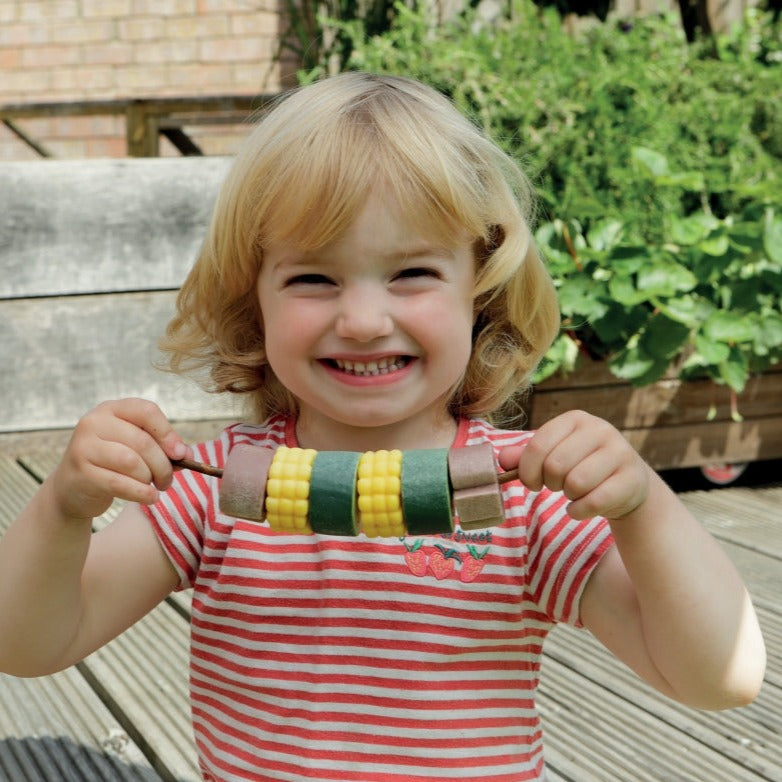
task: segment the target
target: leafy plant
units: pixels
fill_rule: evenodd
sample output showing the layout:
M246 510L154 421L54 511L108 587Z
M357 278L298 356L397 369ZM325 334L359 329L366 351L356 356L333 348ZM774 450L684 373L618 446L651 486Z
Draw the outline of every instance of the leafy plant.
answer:
M376 35L388 30L394 17L394 0L286 0L282 3L284 26L279 36L279 47L275 60L279 61L286 52L291 53L311 77L343 68L350 57L353 39L344 33L344 22L360 19L364 35Z
M684 377L708 376L739 393L751 372L760 371L782 360L782 198L778 192L755 193L741 212L720 218L702 210L685 216L670 214L665 220L661 242L634 242L626 224L616 218L594 222L587 231L576 220L548 222L538 229L537 239L549 261L559 292L565 329L539 371L539 380L558 370L571 370L580 351L606 360L613 374L641 387L671 372ZM686 190L699 184L699 176L693 172L670 173L664 156L644 148L635 148L635 157L645 169L650 188Z

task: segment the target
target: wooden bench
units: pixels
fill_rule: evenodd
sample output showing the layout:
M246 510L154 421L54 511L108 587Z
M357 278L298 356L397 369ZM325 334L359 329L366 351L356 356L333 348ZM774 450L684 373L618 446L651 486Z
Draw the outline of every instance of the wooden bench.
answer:
M191 441L209 437L237 413L226 401L209 397L183 381L156 372L151 365L154 343L172 310L175 291L197 251L215 191L228 163L222 159L183 159L0 164L0 347L6 364L0 378L0 526L4 531L57 462L73 423L92 405L108 397L136 394L156 399ZM559 627L548 640L538 701L544 724L550 782L780 782L782 767L782 488L692 493L683 498L722 541L742 571L755 597L769 646L769 672L762 696L747 709L716 714L695 712L672 704L638 682L586 634ZM30 681L0 675L0 782L196 782L199 778L192 739L188 697L188 594L171 597L120 637L69 670ZM120 509L118 502L95 526L108 524Z
M227 160L185 158L111 161L67 161L0 164L0 347L6 368L0 373L0 475L0 528L5 529L57 461L72 426L90 407L110 397L141 396L156 400L187 437L209 436L237 414L228 400L205 394L195 385L154 369L155 344L173 310L175 293L200 246L218 186L227 169ZM129 780L190 782L199 779L192 741L188 697L188 598L179 595L164 603L118 639L66 672L34 681L0 677L0 780ZM118 510L114 507L95 527L108 523Z
M201 151L187 133L185 128L195 125L239 125L248 121L251 115L263 108L274 95L212 95L181 97L120 98L116 99L32 103L26 102L0 105L0 121L24 143L42 157L47 158L51 156L49 151L18 124L17 120L101 116L124 116L125 128L127 155L133 157L157 157L160 152L160 136L167 138L182 155L202 155Z

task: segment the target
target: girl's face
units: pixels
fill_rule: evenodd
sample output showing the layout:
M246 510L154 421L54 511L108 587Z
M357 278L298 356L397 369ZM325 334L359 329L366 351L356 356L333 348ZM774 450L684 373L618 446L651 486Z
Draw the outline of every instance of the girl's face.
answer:
M266 246L258 286L268 362L283 385L299 400L300 410L296 433L302 446L333 450L350 449L444 447L451 444L456 424L446 411L449 395L462 376L470 356L473 309L474 258L471 238L465 235L449 249L409 228L393 198L381 191L371 196L353 224L338 240L315 251L300 251L285 242Z

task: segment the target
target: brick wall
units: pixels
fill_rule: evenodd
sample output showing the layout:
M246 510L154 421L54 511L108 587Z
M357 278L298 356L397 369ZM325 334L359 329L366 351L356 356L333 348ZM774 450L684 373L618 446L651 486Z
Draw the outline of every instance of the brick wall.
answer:
M0 0L0 104L160 96L187 96L272 93L290 82L290 68L283 74L275 60L279 29L277 6L268 0ZM124 156L126 149L124 117L97 116L72 118L18 119L15 124L57 158ZM186 130L207 154L231 154L244 132L240 126L198 125ZM0 159L33 159L38 155L0 123ZM160 154L178 154L165 140Z

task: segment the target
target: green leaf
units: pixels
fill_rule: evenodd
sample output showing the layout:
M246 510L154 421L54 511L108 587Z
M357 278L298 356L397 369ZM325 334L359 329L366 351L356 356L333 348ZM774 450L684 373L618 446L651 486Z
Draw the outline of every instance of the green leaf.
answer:
M728 251L730 244L729 238L726 231L722 227L713 232L707 237L696 244L701 251L711 256L722 256Z
M639 345L646 353L655 358L668 360L679 353L688 341L691 329L661 314L657 314L650 319L639 341Z
M733 351L730 358L718 365L718 378L739 394L743 390L749 375L748 363L741 355Z
M570 317L583 317L589 319L601 318L605 313L608 305L604 302L605 295L605 286L581 275L563 279L559 292L560 309L563 315Z
M608 219L597 222L587 233L587 240L590 246L597 250L607 250L614 246L621 237L624 227L624 223L618 220Z
M684 217L680 217L676 215L670 215L667 220L667 225L671 241L681 245L694 245L707 237L718 225L717 219L710 215L700 212Z
M764 347L768 349L774 348L782 345L782 316L776 314L771 315L767 315L761 318L758 330L758 342Z
M620 304L627 306L634 306L649 300L649 294L638 290L632 280L627 277L615 277L610 278L608 287L611 297Z
M566 334L561 334L554 342L547 352L543 360L538 367L533 378L533 383L537 384L559 371L566 373L572 372L575 366L579 351L578 346L571 337Z
M609 366L612 373L621 379L627 380L638 387L652 383L662 377L668 366L668 361L664 359L658 359L646 353L639 345L621 351L609 360Z
M677 186L689 191L703 191L706 187L705 179L700 172L682 172L680 173L659 175L655 179L655 183L660 186Z
M631 336L640 330L648 319L649 311L645 305L628 307L616 302L610 302L605 316L590 323L599 344L590 347L602 347L604 352L618 350L626 346Z
M695 347L697 352L706 363L716 365L727 360L730 353L730 347L724 342L718 342L701 335L696 335L695 340Z
M735 343L750 342L754 339L757 333L757 327L749 315L736 313L724 310L717 310L705 322L703 326L703 334L713 340L731 344Z
M611 370L613 374L622 379L630 380L641 376L648 372L654 364L653 358L635 348L627 348L610 359L609 364Z
M778 263L782 263L782 215L775 214L773 210L767 209L765 216L763 238L764 249L770 259Z
M626 277L631 277L654 261L648 247L644 246L623 244L614 246L604 257L602 265L614 275Z
M639 271L637 279L637 287L639 291L644 291L650 296L672 296L681 291L684 292L692 290L697 284L697 279L691 271L672 261L666 261L646 266Z
M714 309L712 304L692 294L685 293L684 295L668 299L664 301L655 299L654 304L670 318L692 329L702 323Z
M668 173L668 162L666 157L660 153L648 148L640 146L636 146L631 149L631 159L649 174L655 177L663 176Z

